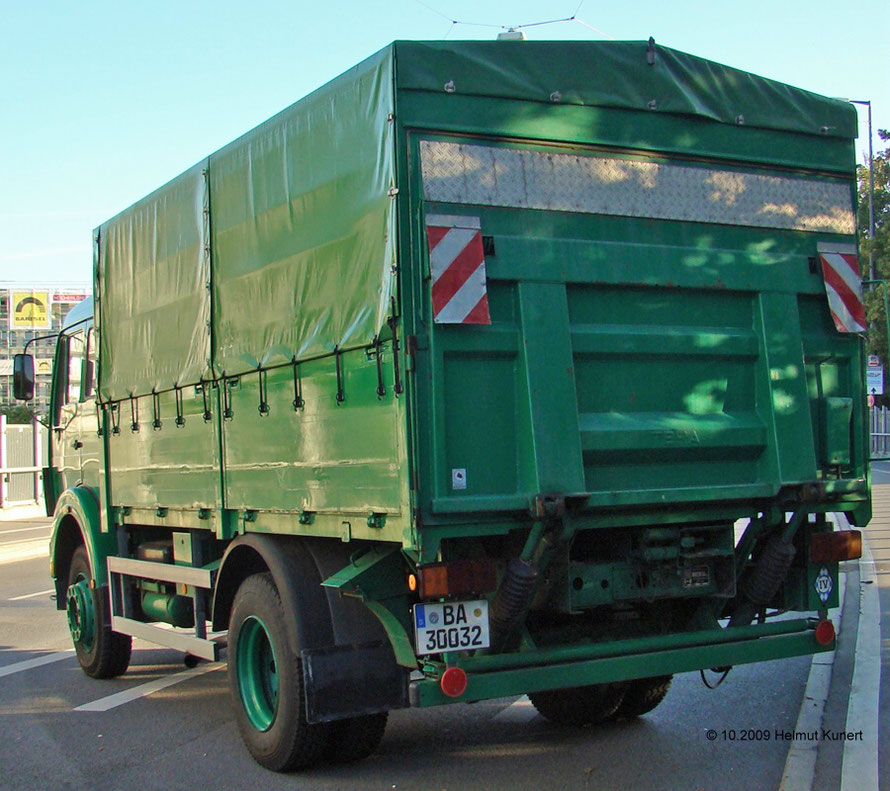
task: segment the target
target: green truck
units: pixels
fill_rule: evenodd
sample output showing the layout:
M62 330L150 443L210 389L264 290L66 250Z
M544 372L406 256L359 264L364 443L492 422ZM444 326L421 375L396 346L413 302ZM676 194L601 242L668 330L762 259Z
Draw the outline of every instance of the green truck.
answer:
M133 636L180 650L192 661L217 659L224 645L239 729L253 758L273 771L362 758L377 748L390 710L527 694L545 718L576 725L646 714L664 698L673 674L831 650L836 637L826 612L837 605L837 562L859 556L860 532L836 530L826 514L842 511L858 527L870 519L862 297L856 255L855 110L847 105L649 42L396 42L206 159L94 231L94 298L70 313L56 350L45 488L48 513L54 515L52 574L82 669L98 679L126 672ZM15 360L17 395L33 395L33 359Z

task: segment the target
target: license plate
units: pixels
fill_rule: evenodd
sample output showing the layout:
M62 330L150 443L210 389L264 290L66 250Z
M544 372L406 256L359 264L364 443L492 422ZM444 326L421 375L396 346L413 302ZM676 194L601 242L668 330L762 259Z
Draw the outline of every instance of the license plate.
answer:
M490 647L489 628L488 603L485 599L460 602L417 604L414 608L416 647L416 655L422 655L452 651L472 650Z

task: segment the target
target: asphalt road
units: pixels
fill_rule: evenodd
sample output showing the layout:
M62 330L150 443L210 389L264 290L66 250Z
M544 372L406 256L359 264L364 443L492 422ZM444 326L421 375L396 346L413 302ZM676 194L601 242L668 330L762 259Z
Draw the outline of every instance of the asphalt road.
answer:
M363 763L279 776L256 766L243 747L234 723L223 663L185 671L180 654L136 641L130 671L119 679L98 682L83 675L70 649L65 618L52 602L46 557L35 557L34 550L49 534L48 519L0 523L0 789L228 789L402 789L516 791L547 788L572 789L732 790L779 789L787 765L793 770L782 788L865 789L850 766L843 777L845 745L824 740L814 745L815 779L811 782L789 758L794 743L777 738L776 731L794 731L802 711L813 704L804 695L811 668L810 658L802 657L735 668L717 690L707 690L696 673L679 675L663 705L639 720L578 730L553 727L521 698L393 713L380 750ZM846 607L823 727L845 729L854 674L860 584L857 564L849 564ZM875 577L890 585L890 533L875 536ZM887 635L890 591L883 588L881 606ZM885 741L872 734L889 764ZM716 740L708 740L708 729L718 732ZM890 791L886 778L880 791Z

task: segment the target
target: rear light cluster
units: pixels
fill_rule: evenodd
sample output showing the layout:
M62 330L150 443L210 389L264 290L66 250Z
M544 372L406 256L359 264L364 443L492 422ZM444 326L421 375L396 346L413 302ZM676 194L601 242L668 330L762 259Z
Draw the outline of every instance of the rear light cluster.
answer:
M469 559L428 564L418 567L416 574L409 575L408 584L411 591L416 591L420 599L428 599L486 593L495 590L497 583L497 572L494 560L487 559Z
M810 536L810 543L809 560L811 564L823 564L860 558L862 553L862 541L861 532L857 530L845 530L833 532L815 533Z

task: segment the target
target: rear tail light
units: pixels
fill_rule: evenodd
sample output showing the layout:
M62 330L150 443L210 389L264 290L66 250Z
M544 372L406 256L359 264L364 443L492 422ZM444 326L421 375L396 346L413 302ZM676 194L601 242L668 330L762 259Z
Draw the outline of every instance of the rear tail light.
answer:
M861 532L857 530L846 530L833 532L817 533L810 536L810 546L809 559L811 564L822 564L860 558L862 553L862 541Z
M450 667L445 670L440 679L440 687L446 696L454 698L461 696L466 690L468 679L464 670L457 667Z
M496 564L490 559L462 560L429 564L419 567L417 571L417 587L420 599L426 599L484 593L495 590L497 583Z
M822 646L828 646L835 640L835 630L832 621L825 619L818 624L815 631L815 637L818 644Z

